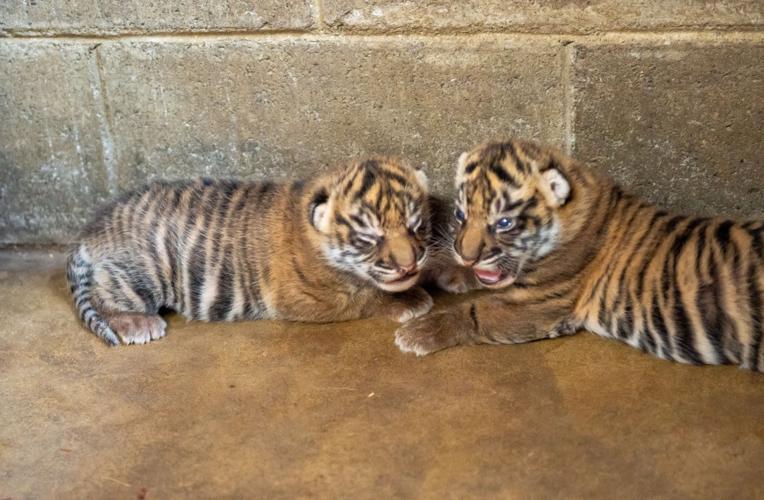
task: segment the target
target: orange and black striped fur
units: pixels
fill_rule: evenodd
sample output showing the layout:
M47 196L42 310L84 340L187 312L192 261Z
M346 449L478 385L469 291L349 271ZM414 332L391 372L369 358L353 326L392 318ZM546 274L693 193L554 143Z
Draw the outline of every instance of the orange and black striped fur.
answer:
M400 349L421 355L459 344L523 342L573 333L581 329L622 341L664 359L693 364L736 364L756 371L764 369L762 338L764 307L764 221L740 223L721 218L703 218L674 215L626 193L608 179L557 152L529 142L513 141L483 144L460 158L456 178L457 193L453 244L457 261L471 268L484 287L495 291L445 311L430 313L400 327L395 337Z
M430 220L425 173L385 157L360 161L312 181L278 184L201 179L196 181L154 183L128 195L101 213L89 228L68 262L68 281L82 321L94 333L111 345L147 342L164 336L166 324L158 314L161 308L174 309L188 318L209 321L270 318L314 322L344 321L384 313L401 322L430 311L433 299L416 284L429 254Z

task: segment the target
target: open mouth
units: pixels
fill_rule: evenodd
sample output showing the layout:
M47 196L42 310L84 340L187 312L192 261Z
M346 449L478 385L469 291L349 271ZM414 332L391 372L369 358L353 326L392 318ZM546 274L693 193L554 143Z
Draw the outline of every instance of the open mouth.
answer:
M475 267L473 270L479 282L483 285L490 288L505 286L513 282L516 277L515 273L509 270L503 270L496 268L483 268Z
M405 274L400 277L393 280L382 281L378 281L378 286L382 289L388 291L402 291L407 289L414 285L419 275L419 269Z

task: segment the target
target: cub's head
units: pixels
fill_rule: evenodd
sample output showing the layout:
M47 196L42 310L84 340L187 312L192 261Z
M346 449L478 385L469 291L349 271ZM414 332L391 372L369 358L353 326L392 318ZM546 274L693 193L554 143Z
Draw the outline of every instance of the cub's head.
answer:
M388 158L375 158L351 164L332 179L331 183L315 192L308 209L312 226L320 233L322 250L330 264L370 281L383 290L393 292L403 291L414 285L428 256L427 245L430 235L430 220L427 201L427 180L423 171Z
M478 280L485 288L501 288L513 283L526 264L546 256L558 246L560 233L560 211L572 196L571 186L554 154L529 142L510 141L499 143L488 143L460 156L456 173L455 230L454 248L456 259L460 264L472 267Z

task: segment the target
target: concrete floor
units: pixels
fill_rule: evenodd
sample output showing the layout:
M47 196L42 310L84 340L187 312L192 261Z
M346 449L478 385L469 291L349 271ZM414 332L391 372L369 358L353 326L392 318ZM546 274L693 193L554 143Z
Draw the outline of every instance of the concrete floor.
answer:
M456 348L422 359L399 353L391 341L395 325L380 319L332 325L310 325L261 322L230 324L189 323L173 316L167 338L146 346L108 348L78 325L66 293L60 254L0 252L0 498L156 498L187 497L292 498L297 497L404 498L595 498L764 498L764 376L730 367L689 367L653 359L626 346L586 334L521 346Z

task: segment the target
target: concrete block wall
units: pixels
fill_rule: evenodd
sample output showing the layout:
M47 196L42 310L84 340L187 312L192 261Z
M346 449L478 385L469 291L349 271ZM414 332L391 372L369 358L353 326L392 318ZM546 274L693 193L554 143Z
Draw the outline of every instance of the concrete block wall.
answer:
M396 154L426 166L437 190L447 194L455 160L461 151L485 139L518 135L555 145L615 177L628 188L670 208L690 212L764 218L764 3L760 0L578 0L530 2L511 0L420 1L384 0L223 0L219 1L11 0L0 3L0 244L70 242L99 204L147 180L205 175L249 178L307 176L354 156L370 153Z

